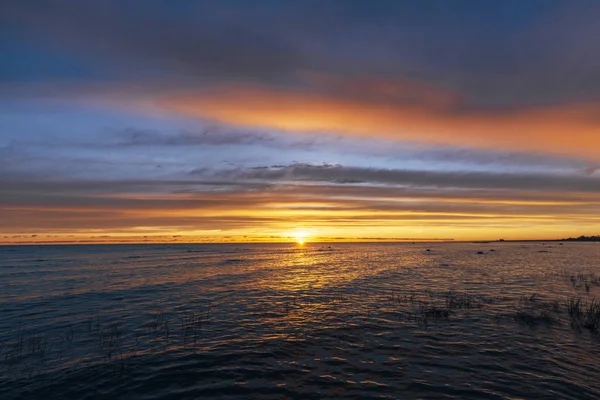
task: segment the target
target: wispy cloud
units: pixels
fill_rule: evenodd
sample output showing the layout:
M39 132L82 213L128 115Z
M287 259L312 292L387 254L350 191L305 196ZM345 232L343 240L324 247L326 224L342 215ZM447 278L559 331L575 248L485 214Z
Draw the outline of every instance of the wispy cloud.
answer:
M600 193L600 179L587 175L579 176L567 175L563 176L544 174L519 174L468 172L425 171L382 169L352 167L330 164L315 165L305 164L294 164L285 166L280 165L256 167L243 170L235 170L219 172L218 176L240 180L253 180L271 182L297 182L301 181L318 182L386 184L442 188L524 190L533 188L537 190L558 191L568 191ZM204 173L204 171L193 171L192 173Z
M486 237L509 234L525 238L560 229L569 233L575 229L591 231L600 223L600 189L595 180L577 179L572 182L558 182L538 176L527 176L513 184L508 177L495 177L491 174L470 175L429 173L420 171L381 171L329 165L292 165L229 171L204 171L198 179L155 181L92 181L42 182L2 181L0 210L3 232L14 234L34 233L39 234L75 233L81 235L117 233L135 235L140 232L200 235L204 230L218 229L220 235L261 234L281 235L295 225L309 227L325 236L356 236L357 230L371 230L387 237L407 236L418 237L421 229L434 230L446 237L452 229L459 229L447 237L471 239L478 234ZM363 183L332 183L348 175L361 176ZM208 175L221 177L220 181L208 179Z
M372 136L398 140L421 141L432 144L483 148L583 156L595 160L599 158L600 121L596 117L600 112L600 103L545 107L504 111L473 110L456 112L453 107L440 110L420 104L401 105L332 97L281 90L236 87L222 90L169 96L159 100L159 106L187 114L247 126L269 127L295 131L329 131L346 133L361 137ZM564 141L565 132L570 132L570 141Z

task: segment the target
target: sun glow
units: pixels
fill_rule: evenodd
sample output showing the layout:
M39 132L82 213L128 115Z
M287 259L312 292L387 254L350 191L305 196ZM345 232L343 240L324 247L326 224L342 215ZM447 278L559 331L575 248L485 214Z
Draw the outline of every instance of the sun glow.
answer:
M305 244L310 234L311 233L303 231L299 231L294 233L294 236L297 244L301 246Z

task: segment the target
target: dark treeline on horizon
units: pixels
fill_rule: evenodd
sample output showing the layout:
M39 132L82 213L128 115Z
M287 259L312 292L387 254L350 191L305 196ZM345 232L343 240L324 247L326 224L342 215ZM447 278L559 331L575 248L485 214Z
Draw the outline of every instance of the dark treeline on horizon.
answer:
M572 237L562 240L569 241L599 241L600 243L600 235L592 236L585 236L583 235L576 238L572 238Z

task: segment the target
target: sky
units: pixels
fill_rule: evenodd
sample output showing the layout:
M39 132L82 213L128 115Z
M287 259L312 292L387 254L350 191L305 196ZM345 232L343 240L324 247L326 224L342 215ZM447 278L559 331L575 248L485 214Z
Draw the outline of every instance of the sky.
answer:
M0 9L0 243L67 242L164 242L328 240L440 240L547 239L600 234L600 23L600 2L591 0L470 0L436 1L364 0L240 1L130 0L83 1L1 0Z

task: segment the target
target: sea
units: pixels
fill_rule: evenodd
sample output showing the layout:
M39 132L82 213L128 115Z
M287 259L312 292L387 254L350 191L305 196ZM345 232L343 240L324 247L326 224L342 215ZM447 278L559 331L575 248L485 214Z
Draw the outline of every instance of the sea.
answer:
M600 399L600 303L600 243L556 242L493 242L489 243L348 243L77 245L42 245L0 246L0 399L469 399Z

